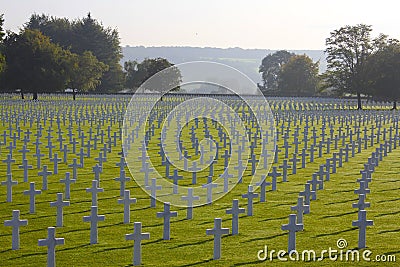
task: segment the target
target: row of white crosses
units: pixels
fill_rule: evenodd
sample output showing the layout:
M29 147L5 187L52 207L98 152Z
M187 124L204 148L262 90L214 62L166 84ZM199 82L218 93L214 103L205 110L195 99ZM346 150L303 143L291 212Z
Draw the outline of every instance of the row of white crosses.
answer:
M247 194L244 194L243 197L248 199L248 215L251 216L252 214L252 207L253 199L258 196L257 195L257 194L253 192L253 187L249 186ZM121 185L120 190L120 195L127 199L130 199L130 200L126 201L129 203L132 203L129 195L125 189L124 181L126 178L123 172L121 172L119 177L117 181L119 181ZM239 209L237 205L234 204L232 208L232 214L233 218L237 217L236 218L235 220L232 220L232 234L238 233L238 226L237 222L238 214L235 210L239 210L241 214L244 209ZM75 172L74 179L71 180L76 180L76 170L79 166L83 165L84 151L83 153L82 147L79 154L78 153L80 160L81 165L77 163L76 159L74 159L74 163L75 167L73 167ZM58 157L56 153L51 153L49 152L49 156L51 154L53 155L53 170L54 172L58 172L57 167L59 162ZM279 176L275 168L273 171L269 174L271 174L272 180L273 190L276 189L276 178ZM221 231L223 232L219 234L220 230L216 230L221 228L221 224L216 222L214 229L216 234L215 236L218 240L218 236L219 236L227 231ZM97 218L98 216L96 210L95 212L92 206L92 214L86 218L88 218L87 220L91 222L91 218ZM21 168L24 169L24 173L25 173L28 168L29 170L29 166L25 160L24 158L23 160L23 164ZM169 223L166 224L165 221L167 221L163 215L164 219L164 232L165 234L166 229L169 230ZM22 152L19 152L23 154L22 158L26 157L26 153L30 151L26 151L26 147L23 147ZM99 155L99 165L96 166L98 167L102 164L103 160L103 155ZM262 203L265 198L265 193L264 195L261 191L260 200ZM48 144L49 151L52 149L53 144L52 143L50 138L50 142ZM82 144L84 139L85 139L84 135L80 135L81 141ZM188 207L188 217L192 217L192 214L191 216L189 215L193 213L191 212ZM43 184L42 190L46 190L43 188L47 186L47 183L43 182ZM127 220L125 219L130 217L129 216L125 216L126 211L124 213L124 222ZM47 167L46 165L46 168L43 168L43 172L48 172ZM214 250L214 254L218 252L218 246ZM86 153L90 155L90 149L89 147ZM10 158L12 158L13 147L11 150ZM166 212L165 209L163 214L170 214L170 212ZM68 151L64 149L64 153L67 153L66 155L68 155ZM106 154L108 150L106 149L105 148L104 152L106 156ZM125 207L124 207L124 211L125 211L130 209ZM66 189L66 195L70 191ZM33 190L30 191L35 192L34 186L33 185ZM190 191L188 191L188 198L190 194L191 195ZM120 203L125 205L126 202L121 202ZM64 156L64 161L67 157L68 156ZM74 145L75 142L73 140L72 145ZM24 175L24 180L28 181L27 180ZM33 199L35 195L36 194L33 194ZM17 135L13 135L14 138ZM69 135L69 138L71 138L71 135ZM261 180L265 181L265 178ZM66 177L65 181L66 179L67 181L67 175ZM62 194L61 196L61 201L62 199ZM93 199L92 201L92 205L93 205ZM135 225L135 230L136 228L136 223ZM31 203L32 206L32 200L30 203ZM92 233L92 228L91 227L91 231ZM40 156L38 157L40 160ZM259 183L263 184L263 182ZM66 183L66 187L67 189L67 185ZM65 199L69 199L69 197L67 198ZM96 216L92 216L94 214ZM94 228L93 232L95 232ZM92 238L92 234L91 232L91 236ZM92 239L91 237L91 241L92 243ZM97 181L99 182L98 178ZM65 149L65 144L64 147ZM93 197L93 192L92 195ZM31 197L32 199L32 194ZM59 217L58 215L57 218ZM40 154L40 150L39 153Z
M373 225L373 220L366 220L366 212L365 208L369 207L371 203L365 202L366 194L370 193L370 189L368 189L368 185L372 180L371 174L380 161L395 147L398 141L398 137L396 137L388 142L388 146L380 145L372 154L365 165L365 169L359 172L362 174L362 178L356 181L359 182L360 188L355 190L354 192L359 195L359 199L358 203L353 203L352 208L358 208L358 221L353 221L352 225L359 227L358 248L361 249L366 247L366 227ZM288 247L288 252L296 250L296 232L304 229L303 220L303 214L307 214L310 213L310 199L315 200L317 190L323 189L323 185L324 181L329 181L330 167L329 167L327 172L323 172L321 167L319 172L313 174L313 180L307 182L305 190L306 191L300 192L297 205L290 208L298 213L289 215L289 224L282 225L282 230L286 230L289 231ZM321 175L321 179L317 180L317 176ZM323 174L327 178L324 180ZM327 159L328 163L329 164L330 159Z

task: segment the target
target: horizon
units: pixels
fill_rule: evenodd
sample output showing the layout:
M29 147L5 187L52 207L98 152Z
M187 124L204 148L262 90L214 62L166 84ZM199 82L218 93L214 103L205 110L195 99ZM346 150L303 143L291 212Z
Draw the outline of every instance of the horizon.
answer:
M198 46L184 46L176 45L172 46L164 45L157 46L157 45L148 46L142 45L121 45L123 44L119 45L123 48L134 48L138 47L149 48L191 48L210 49L233 49L252 50L263 50L276 51L280 50L295 51L324 51L324 49L283 49L257 48L253 48L233 47L220 47L202 46L204 47Z
M397 12L399 4L391 1L380 1L378 6L376 1L351 1L339 0L329 5L322 1L315 0L301 1L290 0L277 2L257 0L249 2L221 0L217 1L205 0L198 2L191 2L179 0L173 0L168 2L157 0L138 2L123 0L114 0L111 6L109 1L101 0L77 1L79 0L63 1L39 0L35 1L26 0L8 1L2 4L5 22L3 28L16 32L27 22L32 14L44 14L56 17L64 17L72 20L85 17L90 11L91 15L105 26L118 30L122 47L128 46L162 47L168 46L205 48L212 47L225 49L230 48L278 50L325 50L325 40L332 31L346 25L353 25L363 23L373 26L373 36L377 36L381 33L387 34L392 38L400 39L400 35L397 26L400 22Z

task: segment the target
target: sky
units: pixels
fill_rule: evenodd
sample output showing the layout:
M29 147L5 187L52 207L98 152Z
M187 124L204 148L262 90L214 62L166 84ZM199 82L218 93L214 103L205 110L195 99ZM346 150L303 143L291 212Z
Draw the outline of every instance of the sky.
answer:
M372 35L376 36L380 33L384 33L393 38L400 39L400 1L344 0L311 0L307 1L295 0L229 0L86 0L0 0L0 14L4 13L5 22L4 26L7 30L18 31L33 13L42 14L73 19L82 18L89 12L105 26L117 29L120 36L122 45L139 46L177 46L218 47L225 48L232 47L270 49L304 50L325 49L325 41L330 32L345 25L353 25L361 23L372 25L374 30Z

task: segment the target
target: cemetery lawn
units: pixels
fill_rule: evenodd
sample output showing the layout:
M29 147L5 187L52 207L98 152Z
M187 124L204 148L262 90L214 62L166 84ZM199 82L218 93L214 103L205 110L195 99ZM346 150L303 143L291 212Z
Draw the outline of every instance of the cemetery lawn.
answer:
M206 235L206 230L214 227L214 218L222 218L222 226L231 229L231 215L226 214L225 210L232 207L232 199L239 199L240 208L247 208L247 201L240 196L247 191L247 183L239 184L228 194L209 205L194 208L192 220L186 220L186 208L170 206L172 211L178 211L178 216L171 219L171 240L162 240L163 220L155 215L163 209L163 203L157 202L156 208L150 208L150 197L135 182L126 167L126 175L132 178L126 185L132 197L137 198L137 203L131 205L131 223L123 224L123 205L117 203L119 197L119 183L113 180L121 175L117 164L120 160L121 142L118 138L116 145L112 145L100 177L100 186L105 191L98 194L98 215L105 215L105 221L98 223L98 244L89 245L90 223L83 222L83 216L90 216L91 194L86 192L95 177L91 169L99 162L95 160L104 144L98 143L98 149L92 149L90 157L84 157L84 168L78 168L77 182L71 185L70 206L64 208L64 227L56 227L56 237L65 238L65 244L56 247L56 266L131 266L133 259L133 241L125 241L125 234L133 233L133 222L142 222L142 232L150 233L150 239L142 241L142 266L350 266L399 266L394 262L375 262L375 255L394 255L400 262L400 146L395 149L380 161L372 175L371 192L365 199L372 204L367 210L367 220L374 220L374 225L367 227L367 249L371 251L370 262L363 261L361 253L365 250L360 250L360 262L347 262L343 259L331 260L326 252L321 262L306 261L280 261L277 257L278 250L287 250L288 232L281 230L281 225L288 223L289 214L294 213L289 207L296 205L299 192L304 190L305 184L333 152L339 151L332 148L330 154L324 153L320 159L315 152L315 161L311 164L308 157L306 169L299 162L297 173L288 175L288 182L282 182L282 177L278 177L277 192L267 186L266 203L255 200L253 208L253 216L239 215L239 235L226 235L222 237L222 255L220 260L213 260L213 236ZM53 163L49 161L46 136L49 126L53 131L54 151L61 157L57 141L56 114L61 118L66 114L66 122L61 127L68 144L67 127L72 120L74 134L78 139L78 124L73 114L77 110L82 119L80 128L87 136L91 127L94 133L99 126L106 134L107 126L111 126L111 133L119 132L121 117L130 98L89 96L74 103L66 97L48 96L36 103L20 101L5 97L1 99L0 118L0 134L9 130L10 121L15 129L15 118L19 117L19 125L22 131L13 153L12 178L19 183L13 187L13 202L6 202L6 186L0 186L0 266L46 266L47 247L38 247L38 240L47 238L47 227L56 225L56 209L48 204L56 199L56 194L64 191L65 186L58 181L65 178L65 173L73 170L68 166L77 155L68 154L68 164L60 162L58 174L49 176L48 189L36 197L36 214L29 214L29 197L22 193L29 188L29 183L23 182L23 170L17 167L22 164L22 154L16 151L22 149L24 132L29 129L32 133L28 147L27 160L34 167L28 171L29 182L35 182L36 189L41 189L42 179L36 166L34 135L38 129L38 125L29 123L31 109L47 116L40 118L43 129L41 152L46 155L42 158L42 165L48 165L49 170L53 171ZM314 250L318 259L322 250L338 250L337 239L345 239L348 245L343 251L357 248L358 228L352 226L352 221L357 220L357 209L352 209L352 203L358 202L358 196L354 192L359 186L360 171L379 144L377 143L350 157L324 185L324 190L317 191L317 200L311 201L309 214L304 215L304 230L296 234L297 251ZM11 250L11 227L4 226L3 221L11 219L13 210L20 210L20 219L28 219L28 225L20 227L20 250ZM5 182L7 165L3 161L8 153L7 145L13 140L8 137L7 144L0 145L0 180ZM256 254L268 246L268 258L271 250L275 250L273 260L260 261ZM93 109L104 112L104 125L98 121L101 112L96 115L92 125L88 120L92 115ZM398 112L386 110L368 114L378 117L386 113L398 116ZM285 154L280 151L279 162L272 166L280 166ZM291 99L277 99L273 101L291 104ZM321 133L321 119L313 124ZM295 116L304 111L288 108ZM251 175L247 169L243 179L250 179ZM388 122L382 126L387 129L394 124ZM222 173L222 167L218 165L216 175ZM182 136L188 136L188 129L184 129ZM347 110L348 113L363 114L353 110ZM151 143L153 150L159 149L155 143ZM299 125L302 132L305 125L304 121ZM288 122L282 119L277 126ZM367 122L365 126L370 127L373 122ZM337 123L335 131L342 127ZM293 131L295 126L287 124ZM283 145L282 136L278 144ZM312 105L312 101L303 105ZM293 146L289 154L293 153ZM331 116L340 116L344 113Z

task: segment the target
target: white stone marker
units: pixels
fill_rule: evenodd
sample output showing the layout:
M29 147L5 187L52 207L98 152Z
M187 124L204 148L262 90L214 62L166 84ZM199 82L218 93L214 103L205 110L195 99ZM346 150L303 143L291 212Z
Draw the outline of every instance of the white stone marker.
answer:
M124 198L122 199L118 199L118 204L123 204L124 206L124 224L126 224L130 223L130 204L134 204L138 201L137 200L136 198L130 198L130 190L125 190L124 193Z
M207 235L214 235L214 248L213 259L216 260L221 258L221 239L222 235L230 234L229 233L229 228L222 228L222 219L220 218L215 218L214 221L214 228L212 229L207 229L206 232Z
M234 199L233 201L232 208L228 209L226 209L226 214L232 214L232 235L236 235L239 234L239 222L238 224L239 218L239 214L241 213L245 213L245 209L243 208L239 208L239 201L238 199Z
M48 227L48 235L47 239L39 239L38 244L40 246L47 246L47 266L50 267L55 267L56 263L55 258L55 247L58 245L64 245L64 238L56 238L55 235L55 228L53 227Z
M56 216L56 226L58 227L62 227L63 225L63 207L71 205L69 201L63 201L63 193L57 193L57 201L53 202L50 202L50 207L57 207Z
M18 250L20 245L20 243L19 230L20 226L25 226L29 223L28 222L27 220L21 220L19 219L20 211L18 210L13 210L12 214L13 216L12 220L8 220L4 221L4 226L11 226L12 228L12 250Z
M163 239L166 240L170 240L170 221L171 217L177 217L178 213L174 211L172 213L170 210L170 204L169 202L165 202L164 205L164 211L162 212L157 212L157 218L164 218L163 229Z
M288 246L288 253L289 253L296 250L296 232L298 231L302 231L304 227L303 228L303 224L297 224L296 221L296 214L290 214L289 217L289 223L285 225L282 225L281 229L285 231L289 231Z
M126 240L134 240L133 259L133 266L137 266L141 265L141 244L142 240L146 240L150 239L150 233L143 233L141 232L142 228L142 223L140 222L135 222L134 225L134 230L133 234L126 234L125 236Z
M84 216L83 219L84 222L89 222L91 223L90 230L90 244L97 244L98 238L98 222L100 221L104 221L105 219L105 215L98 215L98 207L96 206L92 206L91 209L91 215L89 216Z
M30 212L31 214L35 213L35 196L41 194L41 190L35 190L35 182L30 182L30 189L23 192L24 195L29 195L30 197Z

